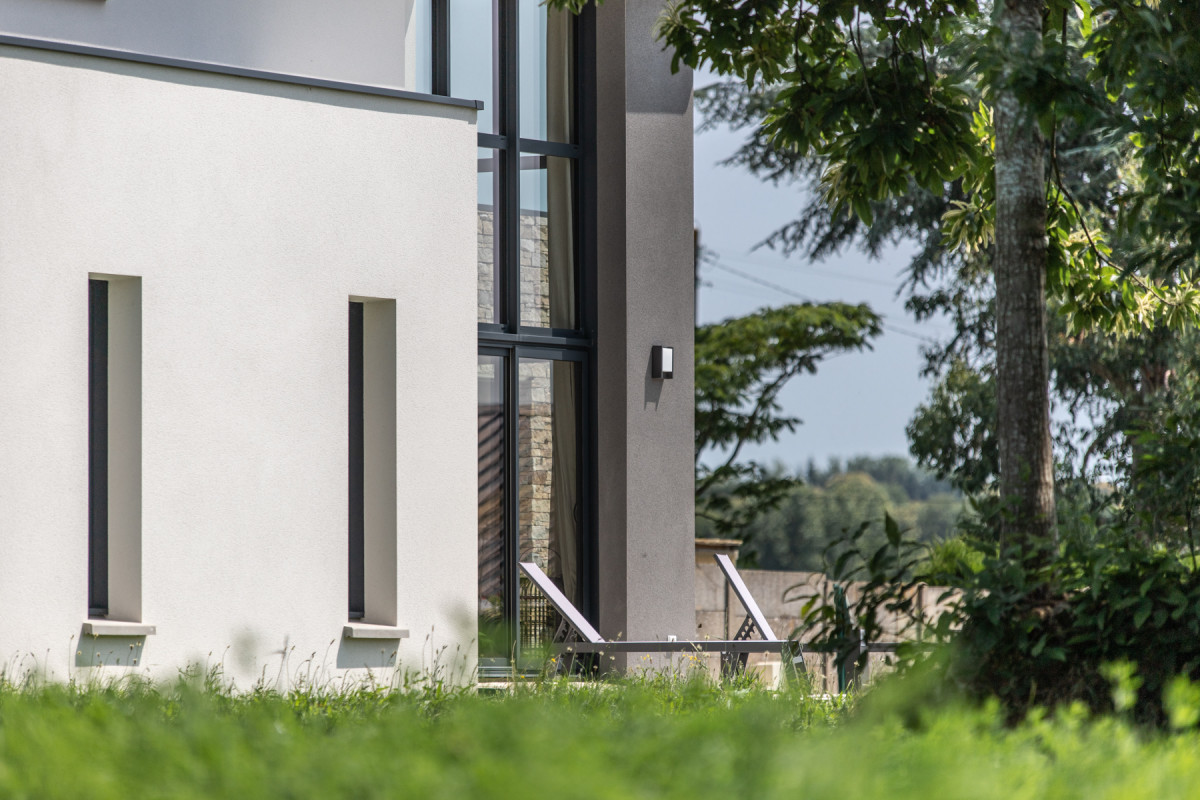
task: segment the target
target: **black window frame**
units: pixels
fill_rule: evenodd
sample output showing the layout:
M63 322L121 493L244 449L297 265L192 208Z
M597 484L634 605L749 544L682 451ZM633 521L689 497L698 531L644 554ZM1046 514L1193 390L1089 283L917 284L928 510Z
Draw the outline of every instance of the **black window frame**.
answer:
M505 622L515 642L520 642L520 613L519 604L520 510L517 498L519 492L520 380L520 365L523 360L544 360L573 363L578 369L579 384L577 388L576 406L579 410L576 447L579 454L579 503L581 508L579 582L584 607L592 607L591 594L594 579L588 567L595 562L589 543L594 540L591 508L590 478L594 471L589 465L590 442L594 441L593 421L588 411L588 398L594 396L589 354L578 347L531 345L501 346L480 342L478 355L501 358L504 420L503 444L504 518L505 530L503 580Z
M109 496L108 491L108 415L109 377L108 350L109 328L109 286L106 280L89 278L88 329L88 556L88 617L103 618L109 614L108 519Z
M349 300L348 317L348 521L348 616L351 621L365 619L365 439L364 330L364 303Z
M503 358L505 376L504 515L506 530L504 575L505 609L515 651L521 639L519 628L519 444L519 361L532 358L576 362L579 370L578 468L580 515L578 576L580 611L595 623L598 615L596 493L596 312L595 141L595 8L589 4L576 18L573 26L575 71L572 143L523 138L520 134L519 0L492 0L497 56L495 85L498 95L483 100L495 104L496 133L478 133L478 148L492 150L499 195L494 217L496 278L500 282L498 323L478 323L478 353ZM573 205L576 329L542 328L523 325L520 319L520 180L522 155L566 158L574 162ZM453 81L450 69L449 0L433 0L433 69L435 93L450 94Z

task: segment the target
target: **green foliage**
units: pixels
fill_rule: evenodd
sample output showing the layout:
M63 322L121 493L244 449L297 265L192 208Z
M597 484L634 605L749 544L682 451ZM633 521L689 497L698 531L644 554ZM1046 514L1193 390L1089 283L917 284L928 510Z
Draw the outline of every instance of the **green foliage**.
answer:
M864 628L868 641L882 639L884 617L898 615L924 634L926 641L942 641L953 646L939 665L942 690L953 687L976 699L999 698L1010 720L1019 720L1033 709L1081 703L1096 712L1126 712L1139 721L1162 725L1182 717L1163 702L1176 675L1200 680L1200 575L1188 560L1165 548L1148 546L1119 533L1098 539L1065 537L1063 542L1001 549L977 542L956 545L957 553L931 553L928 545L910 539L889 517L887 542L867 544L861 528L848 537L830 575L836 581L862 580L861 601L853 610L853 626ZM806 626L823 640L837 645L842 631L836 606L812 597L804 609ZM914 589L926 582L952 582L954 589L945 595L950 609L935 619L925 619ZM900 651L900 660L910 665L925 660L927 650L916 644ZM960 559L947 570L947 554Z
M866 305L829 304L797 304L764 311L696 328L696 408L695 439L697 516L708 523L718 536L738 534L758 516L777 505L795 485L795 480L772 472L754 460L739 461L744 445L777 439L782 433L792 431L800 420L782 414L778 393L796 375L814 372L821 360L832 354L869 348L871 339L880 334L880 320ZM710 451L722 459L713 467L701 459Z
M885 514L882 521L883 536L879 538L868 536L872 523L865 521L826 548L827 577L841 588L852 582L858 583L858 597L852 609L846 605L843 589L832 597L798 594L808 589L802 585L789 590L787 599L804 600L800 614L803 637L848 653L857 643L857 637L848 640L851 630L861 630L867 641L884 641L884 619L895 618L902 620L900 636L924 623L916 589L928 580L922 567L929 563L929 545L915 540L889 515ZM902 657L911 658L909 651L902 651Z
M865 521L871 521L866 536L881 542L884 534L880 521L888 512L921 541L933 541L952 537L964 508L962 497L927 473L914 468L908 460L901 457L855 457L845 462L833 461L823 470L810 463L803 482L791 488L778 507L764 514L745 529L747 544L742 551L742 563L765 569L817 571L823 570L828 547Z
M959 360L950 364L945 374L932 390L930 399L916 410L906 430L911 448L921 464L931 468L941 477L949 478L953 485L970 494L982 492L991 484L999 469L998 447L994 435L996 416L996 393L990 369L972 369L966 362Z
M801 484L795 487L777 509L766 515L746 529L748 546L743 549L741 563L765 569L818 571L822 569L825 549L830 542L842 536L847 528L857 526L863 519L880 519L891 498L885 489L864 473L849 473L836 476L823 486Z
M1177 327L1194 322L1200 309L1200 293L1191 282L1200 240L1200 161L1194 136L1200 80L1200 16L1188 0L1087 2L1048 2L1040 56L1024 43L1010 42L973 0L894 2L772 0L747 6L711 0L679 0L664 14L659 33L679 64L706 65L737 80L755 95L760 141L769 142L782 162L808 161L818 179L823 207L837 226L848 211L870 227L880 207L924 191L946 203L940 215L942 245L969 258L990 248L994 226L994 133L989 109L999 91L1012 91L1053 140L1067 126L1121 161L1125 172L1107 200L1107 218L1095 219L1063 178L1058 149L1051 147L1047 186L1048 288L1075 331L1098 326L1124 335L1153 322Z
M1137 665L1137 677L1116 698L1117 711L1131 710L1140 720L1164 722L1163 691L1175 675L1200 676L1200 577L1170 552L1121 541L1108 545L1068 544L1049 573L1026 554L1007 553L987 565L967 587L957 614L964 627L957 643L962 652L950 674L975 694L998 694L1014 713L1024 712L1031 705L1054 705L1078 700L1099 711L1109 708L1115 697L1109 685L1114 673L1101 667L1121 661Z
M696 337L697 385L697 449L734 447L743 442L763 442L793 428L799 420L779 416L778 391L787 380L798 374L815 372L817 364L829 354L869 347L869 340L880 333L879 319L867 306L834 303L818 305L800 304L764 310L747 316L697 328Z
M1189 374L1179 377L1179 385L1155 398L1158 402L1142 418L1137 420L1129 433L1135 460L1132 470L1128 526L1146 540L1166 542L1176 546L1185 545L1194 563L1197 556L1197 528L1200 524L1200 406L1197 402L1196 375Z
M974 188L960 179L938 194L913 185L904 196L872 204L873 224L868 227L852 214L833 214L818 192L796 220L768 237L766 244L817 259L855 243L874 256L888 243L903 239L917 242L906 285L908 309L920 320L942 317L954 331L947 340L925 348L926 374L937 379L929 398L915 413L908 430L912 453L919 463L972 495L990 491L999 465L995 440L994 333L989 186ZM1076 491L1072 481L1116 478L1117 490L1097 499L1110 513L1121 510L1144 517L1158 494L1153 485L1137 477L1141 453L1129 433L1171 430L1165 414L1186 413L1197 393L1187 379L1200 371L1200 342L1194 328L1164 326L1115 334L1096 330L1073 332L1101 302L1098 294L1084 304L1065 296L1050 319L1051 394L1060 411L1054 415L1056 454L1061 464L1060 495ZM1060 119L1052 145L1056 178L1048 191L1056 214L1072 214L1072 247L1087 246L1087 235L1076 223L1086 219L1093 238L1109 237L1122 259L1137 246L1137 240L1119 230L1122 196L1132 175L1129 146L1102 127L1087 127L1072 119ZM812 182L824 167L821 158L799 154L764 136L759 125L773 102L774 88L721 83L699 92L698 105L708 125L723 123L750 130L748 141L728 162L745 167L768 180ZM991 122L977 111L976 126L985 131ZM1073 287L1083 298L1100 284ZM1083 216L1076 216L1067 196L1077 204ZM1116 280L1110 268L1102 280ZM1071 67L1084 76L1080 62Z
M6 797L335 797L508 798L534 795L620 797L767 796L777 761L796 731L838 717L841 704L794 696L781 706L759 691L733 695L704 680L648 679L589 689L552 684L540 690L491 699L462 689L439 701L431 714L427 693L372 692L231 695L184 685L166 688L135 684L117 690L83 691L60 687L0 691L0 793ZM764 730L774 731L762 750L744 745ZM732 745L737 751L733 762L722 757Z
M978 8L974 0L946 0L900 9L886 3L863 3L844 0L812 4L790 0L757 3L751 8L717 2L680 2L669 8L662 25L662 38L673 51L675 66L708 64L719 73L735 76L746 83L780 86L765 122L765 134L802 153L817 153L828 163L822 180L835 213L847 206L869 224L872 216L870 203L905 190L910 183L933 188L960 177L978 148L972 129L973 104L961 74L941 72L928 58L937 45L953 40Z
M702 24L713 2L681 3L664 22L679 37L693 39L679 52L684 59L705 60L736 79L699 92L698 105L708 125L723 123L750 130L746 144L729 160L771 181L798 180L813 190L799 218L768 237L767 244L818 259L856 242L872 255L901 238L917 242L907 285L909 308L920 321L940 315L953 325L953 337L926 350L927 373L938 380L930 400L918 410L908 430L917 461L972 494L989 490L996 472L992 258L994 220L991 97L998 88L1014 89L1047 132L1048 286L1054 298L1050 350L1058 454L1068 478L1115 474L1130 510L1152 505L1153 486L1137 477L1140 455L1126 431L1165 431L1164 409L1185 406L1183 391L1164 401L1168 379L1195 372L1195 288L1200 172L1195 135L1200 56L1197 6L1185 1L1048 2L1042 58L1005 43L982 16L965 17L944 30L950 39L880 40L878 34L903 16L906 26L936 10L937 3L861 3L851 19L837 19L819 34L827 47L853 50L857 41L866 60L843 59L837 80L815 68L748 80L742 67L787 50L786 36L760 48L758 40L782 24L806 41L815 35L789 3L767 4L753 12L781 17L771 24L731 6L721 10L711 30ZM790 80L808 81L802 91L821 92L821 103L842 103L839 113L873 126L893 111L872 106L860 73L904 75L904 59L921 60L937 80L956 81L975 144L962 143L961 176L928 186L913 176L863 205L831 192L845 155L813 138L788 138L771 125L788 111ZM712 31L752 45L722 60L705 36ZM810 15L850 8L854 3L806 6ZM821 128L821 117L815 113L793 121ZM861 91L862 97L847 102L845 91Z
M972 575L979 573L984 568L986 555L984 551L974 546L969 539L962 536L932 542L926 560L920 567L921 578L934 585L947 586L956 586L970 581Z
M1092 133L1097 146L1124 159L1125 173L1108 200L1108 218L1095 225L1063 180L1058 150L1051 148L1054 179L1048 183L1049 285L1078 330L1097 324L1126 333L1154 318L1177 327L1195 319L1199 298L1187 279L1195 268L1200 220L1200 164L1195 137L1200 79L1200 15L1191 0L1053 0L1047 4L1043 56L1035 58L987 25L974 1L860 2L845 0L815 4L786 0L733 5L714 0L679 0L664 14L659 33L674 53L675 64L707 65L756 91L761 140L770 142L783 161L807 160L821 177L824 204L835 221L843 221L847 207L870 226L881 202L923 191L947 199L943 231L950 249L976 252L988 247L992 222L992 131L985 103L1000 89L1012 90L1050 132L1066 122ZM1129 278L1143 267L1155 275L1184 279L1185 285ZM1115 264L1107 233L1126 245Z
M810 460L805 470L804 476L807 483L814 486L824 486L837 476L852 473L863 473L886 489L893 503L899 504L908 502L923 501L945 495L952 491L949 484L925 470L915 467L908 458L896 455L884 456L859 455L844 460L831 459L825 468L819 468L814 461Z
M1089 95L1085 93L1075 116L1110 130L1112 137L1129 143L1133 147L1132 179L1121 209L1118 230L1137 245L1130 249L1128 268L1147 268L1159 276L1190 274L1195 268L1197 251L1200 246L1200 143L1195 136L1200 124L1200 8L1189 0L1093 0L1090 11L1093 24L1083 49L1092 66L1088 76Z
M870 797L883 793L898 799L1040 797L1192 798L1200 792L1200 694L1190 681L1172 680L1166 693L1178 733L1155 735L1114 717L1090 717L1078 707L1035 713L1011 728L995 706L931 705L913 678L869 693L856 712L849 700L743 689L730 691L703 681L647 677L591 686L554 683L485 696L459 690L428 714L419 693L351 693L311 698L263 693L238 697L190 688L147 686L85 691L59 687L0 691L0 794L7 797L179 797L407 797L494 800L544 796L578 798L711 798Z
M1168 715L1168 722L1171 729L1180 730L1196 727L1200 722L1200 685L1193 683L1187 676L1179 675L1170 681L1164 693L1163 703Z

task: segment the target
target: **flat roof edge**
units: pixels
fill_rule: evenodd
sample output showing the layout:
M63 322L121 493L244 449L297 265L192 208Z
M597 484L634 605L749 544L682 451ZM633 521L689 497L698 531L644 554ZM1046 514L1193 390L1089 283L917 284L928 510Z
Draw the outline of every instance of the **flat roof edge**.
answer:
M0 34L0 45L52 51L212 73L346 92L364 94L480 110L484 108L483 100L463 99L364 84L360 84L238 67L229 65L152 55L59 41Z

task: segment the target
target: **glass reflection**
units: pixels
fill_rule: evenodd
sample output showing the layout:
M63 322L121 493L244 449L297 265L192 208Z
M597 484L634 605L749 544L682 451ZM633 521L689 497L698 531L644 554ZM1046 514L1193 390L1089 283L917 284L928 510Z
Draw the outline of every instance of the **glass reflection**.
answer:
M539 0L519 0L520 118L521 134L523 138L563 142L572 142L574 124L573 120L575 69L573 15L566 11L550 10Z
M504 424L504 357L480 354L478 361L478 475L479 657L506 657L510 651L505 615L504 463L505 459Z
M415 0L410 7L410 17L406 27L405 44L405 87L421 93L428 93L432 91L432 62L431 53L432 31L432 0Z
M579 524L578 367L574 362L524 358L519 362L519 420L518 449L519 471L519 551L521 560L536 562L573 604L579 604L578 549ZM550 640L558 624L557 616L541 594L523 590L520 609L521 643L523 647L537 646Z
M574 214L574 163L569 159L536 155L522 155L521 160L520 281L520 325L528 327L572 329L577 328Z
M502 323L504 319L502 302L503 296L503 282L498 255L500 224L498 217L501 207L498 196L499 183L496 172L499 165L499 151L479 149L478 156L477 279L477 323Z
M498 97L495 37L495 13L493 0L451 0L449 10L450 22L450 94L459 98L484 100L485 108L478 113L478 132L483 133L495 133L495 111Z

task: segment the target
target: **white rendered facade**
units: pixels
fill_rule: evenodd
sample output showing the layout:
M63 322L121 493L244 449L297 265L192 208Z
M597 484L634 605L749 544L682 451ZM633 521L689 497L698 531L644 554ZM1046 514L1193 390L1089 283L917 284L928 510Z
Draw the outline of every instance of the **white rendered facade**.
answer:
M475 110L21 47L0 46L0 445L0 655L14 668L36 667L53 675L119 662L155 677L169 677L188 662L218 663L240 684L367 667L429 667L432 653L447 648L441 663L470 671L475 585ZM121 620L155 626L151 636L86 635L88 495L88 276L139 279L140 285L140 435L140 506L110 533L111 614L96 629L119 635ZM394 517L391 542L373 554L365 622L405 628L408 638L346 638L346 306L351 297L394 300Z

